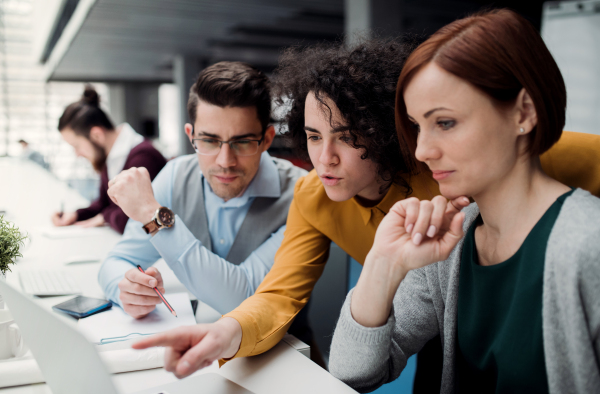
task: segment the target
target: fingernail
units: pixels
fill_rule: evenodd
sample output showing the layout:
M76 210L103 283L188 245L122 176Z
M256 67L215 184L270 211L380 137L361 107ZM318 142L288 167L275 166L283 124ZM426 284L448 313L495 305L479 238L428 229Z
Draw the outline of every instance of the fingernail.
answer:
M436 232L436 227L432 225L431 225L428 230L427 232L427 236L430 237L430 238L434 236Z
M181 364L181 369L183 373L187 373L191 367L191 366L188 361L183 361Z
M418 233L412 237L412 240L415 245L419 245L421 243L422 239L422 235L419 233Z
M153 279L149 281L149 283L151 287L155 287L157 283L156 280Z
M414 226L412 225L414 224L410 224L406 227L406 231L409 233L411 232Z
M463 201L468 204L470 203L470 200L466 197L465 198L464 196Z

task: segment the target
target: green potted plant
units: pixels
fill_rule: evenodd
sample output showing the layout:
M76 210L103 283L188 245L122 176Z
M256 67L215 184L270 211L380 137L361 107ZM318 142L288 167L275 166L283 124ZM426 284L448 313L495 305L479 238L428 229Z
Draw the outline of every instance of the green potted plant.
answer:
M27 235L23 235L14 224L4 219L4 215L0 215L0 280L5 280L6 272L11 271L10 265L15 263L17 258L23 256L20 252L21 247L24 245L24 241L27 237ZM4 302L0 293L0 309L4 309Z

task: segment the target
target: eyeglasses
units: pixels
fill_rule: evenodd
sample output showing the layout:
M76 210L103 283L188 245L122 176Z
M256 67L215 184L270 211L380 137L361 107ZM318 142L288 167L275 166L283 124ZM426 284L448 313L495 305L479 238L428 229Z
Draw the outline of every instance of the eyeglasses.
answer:
M223 144L227 143L236 156L251 156L257 153L260 145L264 140L264 132L263 137L259 139L245 139L247 138L236 140L223 141L213 138L192 138L192 145L198 154L212 156L219 154L220 151ZM193 136L195 131L193 125L191 135Z
M257 153L260 145L263 142L264 138L258 140L250 139L233 140L225 141L209 138L200 138L196 139L192 139L192 144L197 153L204 155L218 155L223 144L227 143L232 151L238 156L251 156Z

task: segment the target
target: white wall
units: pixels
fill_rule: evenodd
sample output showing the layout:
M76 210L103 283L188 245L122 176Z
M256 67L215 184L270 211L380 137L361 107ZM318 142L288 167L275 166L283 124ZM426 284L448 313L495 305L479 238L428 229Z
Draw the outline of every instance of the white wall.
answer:
M565 130L596 134L600 134L600 0L582 2L562 2L558 4L545 5L542 26L542 36L559 66L567 88L567 112Z

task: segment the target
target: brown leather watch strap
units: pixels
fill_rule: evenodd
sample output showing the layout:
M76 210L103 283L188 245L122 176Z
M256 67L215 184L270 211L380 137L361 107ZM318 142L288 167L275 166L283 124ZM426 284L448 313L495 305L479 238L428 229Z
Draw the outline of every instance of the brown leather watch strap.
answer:
M159 227L155 220L153 220L143 226L143 228L146 232L148 234L152 234L156 233L159 229Z

